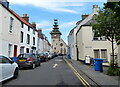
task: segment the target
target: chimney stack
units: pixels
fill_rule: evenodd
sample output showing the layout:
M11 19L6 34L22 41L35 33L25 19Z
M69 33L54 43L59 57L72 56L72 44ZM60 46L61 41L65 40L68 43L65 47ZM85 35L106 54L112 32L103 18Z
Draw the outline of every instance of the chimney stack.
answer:
M23 17L22 17L25 21L29 22L29 16L27 14L23 14Z
M40 29L42 28L38 29L38 32L42 33L42 29Z
M36 30L36 23L34 22L32 22L32 28L33 26Z
M99 11L99 9L98 5L93 5L93 12L95 12Z
M88 16L90 15L85 15L87 14L83 15L82 13L82 20L83 20Z

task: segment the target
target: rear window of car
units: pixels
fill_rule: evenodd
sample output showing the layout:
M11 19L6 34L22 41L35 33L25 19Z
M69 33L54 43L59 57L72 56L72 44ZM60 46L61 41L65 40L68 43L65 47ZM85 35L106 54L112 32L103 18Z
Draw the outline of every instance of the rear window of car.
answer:
M21 54L17 57L20 58L29 58L31 56L28 54Z
M44 53L40 53L39 56L44 56Z

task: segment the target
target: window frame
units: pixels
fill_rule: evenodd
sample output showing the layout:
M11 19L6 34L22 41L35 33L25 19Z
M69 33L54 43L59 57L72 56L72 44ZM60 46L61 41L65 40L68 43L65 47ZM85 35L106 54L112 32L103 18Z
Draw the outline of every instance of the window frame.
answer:
M13 29L13 24L14 18L12 17L10 17L10 27L9 32L12 33Z

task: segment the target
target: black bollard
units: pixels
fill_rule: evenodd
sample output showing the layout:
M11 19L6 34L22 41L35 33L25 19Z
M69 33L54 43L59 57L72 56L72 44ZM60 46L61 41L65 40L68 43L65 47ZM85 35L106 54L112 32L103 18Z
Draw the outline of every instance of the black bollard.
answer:
M100 72L103 72L103 67L101 62L100 67Z

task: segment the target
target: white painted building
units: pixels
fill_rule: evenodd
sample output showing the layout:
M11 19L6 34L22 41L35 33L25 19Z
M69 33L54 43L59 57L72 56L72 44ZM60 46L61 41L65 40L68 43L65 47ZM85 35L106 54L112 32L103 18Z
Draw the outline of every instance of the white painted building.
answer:
M92 28L91 24L93 15L96 14L98 7L99 6L95 5L93 7L93 12L89 15L83 15L85 16L81 15L83 16L83 20L78 24L77 29L76 38L77 46L76 46L78 50L77 51L77 58L82 61L85 61L85 57L88 55L92 58L101 58L106 60L106 64L105 62L104 65L109 65L110 62L112 58L111 56L112 52L111 42L107 40L104 36L100 37L96 37L95 35L95 31ZM115 52L115 54L118 54L118 49L116 49ZM117 46L115 42L114 45L115 48Z
M37 45L38 43L37 47L38 53L44 52L44 48L43 44L44 44L43 38L42 29L38 29L38 41Z
M20 51L20 31L21 23L17 16L15 14L9 7L9 3L5 0L4 0L4 5L3 5L1 0L0 2L0 55L3 55L8 57L12 57L16 56L20 53L19 49Z
M75 40L74 36L75 38L74 34L75 36L74 32L75 26L70 32L68 36L68 55L69 55L71 59L77 60L77 57L75 57L75 52L76 54L75 47L75 42L74 38Z
M77 53L78 49L75 47L77 46L76 39L76 34L81 25L85 24L86 23L90 20L91 20L94 14L98 14L98 12L97 12L99 9L99 7L95 5L93 7L93 12L88 16L90 17L85 18L84 14L83 17L84 20L81 21L83 22L79 21L77 22L73 32L72 34L74 35L72 35L73 41L70 43L72 43L72 47L69 49L71 49L75 52L73 53L69 54L73 56L70 57L75 60L78 60L78 56ZM69 41L71 37L69 36L68 39ZM70 45L69 42L68 44ZM70 35L70 33L68 34Z
M20 17L21 21L21 42L20 53L37 53L37 43L38 41L37 42L38 38L38 33L36 29L36 24L34 23L30 24L29 22L29 18L27 14L23 14L23 17Z
M38 29L38 44L37 48L38 46L37 50L38 48L38 53L45 52L49 52L47 51L51 52L51 45L48 40L46 36L42 33L42 29Z

